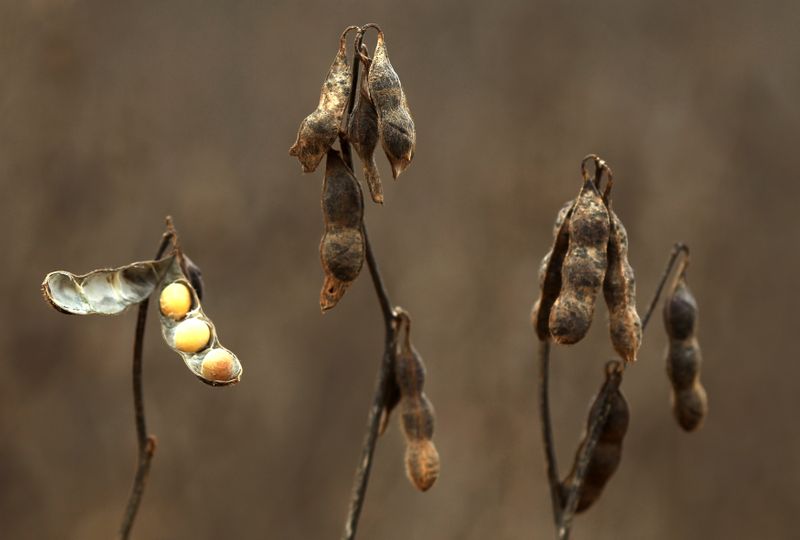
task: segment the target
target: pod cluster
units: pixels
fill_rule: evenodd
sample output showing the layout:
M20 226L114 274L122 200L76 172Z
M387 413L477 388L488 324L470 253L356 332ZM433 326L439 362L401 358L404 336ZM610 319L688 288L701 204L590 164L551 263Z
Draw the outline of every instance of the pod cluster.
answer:
M167 345L180 355L189 370L204 382L214 386L230 385L239 381L242 373L242 368L237 356L220 344L214 324L203 312L198 292L192 282L190 272L182 267L179 257L175 257L158 289L159 310L162 335Z
M393 364L393 371L401 412L401 423L406 441L405 465L408 478L417 489L425 491L431 488L438 477L440 466L439 456L432 439L434 427L434 414L433 407L423 391L425 380L425 369L421 358L410 342L410 321L405 314L400 319L400 331L405 333L399 341ZM388 418L390 402L386 401L385 418Z
M641 342L641 324L635 305L635 282L633 270L627 258L628 246L627 234L620 219L610 208L611 171L597 156L589 156L596 161L597 171L593 179L584 173L584 181L578 196L564 205L557 215L553 232L554 238L552 248L544 257L539 269L539 297L532 310L531 321L540 340L552 339L558 344L575 344L586 336L593 319L597 297L602 289L609 312L609 330L613 347L626 362L634 362ZM604 170L609 176L604 195L600 195L599 186Z
M619 388L622 376L621 364L613 360L606 365L606 378L600 391L591 406L588 417L586 430L577 451L572 471L561 484L562 501L564 501L566 492L574 477L578 462L578 458L587 442L590 427L595 419L599 417L604 407L608 405L608 413L604 422L602 423L596 445L588 463L583 484L579 493L576 512L580 513L588 509L600 496L606 484L617 469L621 459L623 440L628 428L630 414L627 402Z
M374 155L379 141L391 166L393 177L397 178L409 165L414 155L416 140L415 126L400 80L389 59L384 32L373 23L360 28L353 26L346 29L340 37L339 48L323 85L318 107L301 122L296 141L288 152L299 159L304 172L313 172L341 133L353 146L363 165L363 172L373 201L382 205L384 199L381 181ZM350 30L357 30L355 42L355 62L360 62L364 69L360 79L354 75L347 59L346 48L346 36ZM367 47L362 43L364 32L369 28L374 28L378 35L373 57L369 57Z
M701 350L695 335L698 315L697 302L686 284L685 265L672 284L663 308L663 318L669 339L669 343L666 355L667 373L672 386L671 402L674 415L680 427L686 431L693 431L700 427L708 409L706 392L700 381L700 370L702 362Z
M333 308L343 296L348 286L359 274L365 258L365 246L363 228L363 197L360 185L349 168L344 163L338 151L330 149L327 157L325 177L323 182L321 203L325 230L320 243L320 258L325 275L320 296L320 307L323 312Z

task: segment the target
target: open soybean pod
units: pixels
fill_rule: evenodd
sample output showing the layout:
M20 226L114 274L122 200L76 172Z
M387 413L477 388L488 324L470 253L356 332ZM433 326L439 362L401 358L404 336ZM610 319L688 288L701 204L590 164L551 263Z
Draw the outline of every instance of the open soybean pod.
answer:
M549 325L549 317L552 306L559 294L562 282L561 269L569 244L569 218L575 201L568 201L561 209L557 215L553 230L554 243L551 249L542 260L539 271L539 284L540 294L539 299L535 302L531 315L531 321L540 340L544 341L550 338Z
M363 231L363 197L360 186L350 170L343 161L338 151L331 149L328 153L325 176L322 189L322 207L325 230L320 243L320 256L325 278L320 295L320 306L323 312L333 308L344 294L348 286L359 274L365 258L365 251Z
M628 259L628 236L623 224L616 214L609 208L611 228L607 251L608 267L603 284L603 291L609 314L609 330L612 343L618 354L627 362L634 362L642 339L642 327L640 318L636 309L636 289L634 273Z
M156 288L173 262L174 255L155 261L136 262L122 267L111 269L99 269L83 275L77 275L64 271L55 271L47 274L42 284L42 291L45 298L52 306L63 313L83 315L92 314L112 315L120 313L130 306L141 302L150 296Z
M376 108L378 120L378 129L382 146L392 168L392 172L395 179L407 168L414 156L416 137L415 127L400 80L389 59L383 31L375 25L369 24L363 28L374 27L378 33L377 42L368 75L369 94Z
M158 289L159 309L162 335L167 345L180 355L189 370L202 381L213 386L222 386L237 383L242 376L242 367L236 355L221 345L214 325L203 311L199 297L188 276L184 274L178 257L174 257Z
M577 198L569 220L569 246L561 268L562 280L560 292L550 311L549 324L550 334L558 344L573 344L581 340L587 333L592 321L596 299L604 280L607 266L607 247L610 233L609 214L593 180L585 177L582 188Z
M301 122L296 141L289 151L289 155L298 157L304 172L313 172L337 138L349 96L351 85L351 69L347 61L346 48L346 34L357 27L349 27L341 34L339 48L322 87L319 103L316 109Z
M355 149L363 165L363 172L370 190L371 197L374 203L383 204L383 192L379 172L375 161L374 154L379 140L377 112L370 96L367 82L369 69L371 61L363 53L367 48L362 43L362 61L365 72L360 81L358 93L352 114L350 118L347 131L348 139Z
M663 317L669 340L667 352L667 374L672 386L671 403L674 415L680 427L686 431L694 431L700 427L708 411L707 394L699 379L702 362L701 350L695 335L698 315L697 303L686 282L685 264L672 285L663 308Z
M579 457L589 437L589 427L601 413L607 402L609 408L607 416L601 427L595 448L590 458L578 497L576 512L580 513L586 510L600 497L605 486L618 467L621 460L622 444L628 428L630 415L627 402L619 389L621 382L621 364L617 362L609 362L606 366L606 378L600 391L591 405L583 439L577 451L572 471L561 484L562 498L575 476ZM604 395L608 401L604 403Z

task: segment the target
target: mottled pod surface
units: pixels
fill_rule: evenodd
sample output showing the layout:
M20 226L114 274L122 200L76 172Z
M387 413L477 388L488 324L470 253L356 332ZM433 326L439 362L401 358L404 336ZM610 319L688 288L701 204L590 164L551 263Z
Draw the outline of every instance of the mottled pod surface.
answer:
M607 266L607 249L610 231L609 213L593 181L586 180L576 201L569 220L569 247L563 261L561 290L551 309L549 320L550 334L557 343L572 344L581 340L586 334L591 324L597 295L604 280Z
M562 283L561 268L569 246L569 220L575 200L566 202L557 215L553 229L553 235L554 239L552 249L544 256L539 269L539 298L534 305L531 315L531 321L540 340L546 340L550 338L549 323L550 311L560 292Z
M634 362L642 339L642 330L641 321L636 308L636 289L634 273L628 259L628 237L624 226L616 214L609 208L610 220L610 232L607 250L607 269L603 284L603 291L609 314L609 329L612 345L620 356L627 362Z
M673 413L680 427L686 431L694 431L700 427L708 411L707 395L700 380L700 374L702 363L702 355L699 343L695 336L698 316L697 304L686 282L685 273L681 272L672 285L663 308L663 318L669 341L666 356L667 374L672 386L671 403Z
M354 148L362 163L364 175L369 188L372 200L376 203L382 204L384 199L381 181L374 155L379 139L377 111L370 97L367 82L367 75L362 76L353 112L350 118L347 131L348 139ZM369 64L365 64L365 70L369 71Z
M304 172L313 172L337 138L348 99L351 85L351 69L347 62L345 32L340 39L339 49L330 68L322 87L319 103L316 109L300 123L296 141L289 151L289 155L298 157Z
M394 179L398 177L410 163L414 155L416 139L415 127L400 80L389 59L383 32L379 32L373 59L368 75L369 94L376 108L378 120L378 129L382 146L391 165Z
M432 487L438 478L440 470L440 460L438 452L434 444L431 440L422 440L420 441L412 441L407 445L405 455L405 463L407 475L409 479L415 487L421 491L426 491Z
M320 244L320 258L325 277L320 296L320 306L323 311L333 308L344 294L349 283L356 279L362 268L365 257L365 245L363 233L363 197L360 185L350 170L344 163L338 151L329 150L327 160L325 177L323 182L321 202L325 229Z
M579 495L576 511L582 512L588 509L600 496L605 486L618 467L621 460L622 450L622 444L629 425L630 414L627 402L619 389L618 385L608 393L609 407L608 415L601 428L597 443L590 459ZM611 378L620 376L612 373L607 379L603 388L593 402L588 417L586 431L577 452L573 468L568 477L561 483L563 495L575 476L575 469L577 465L578 457L586 443L589 427L593 419L599 415L603 404L601 398L607 385L611 383Z

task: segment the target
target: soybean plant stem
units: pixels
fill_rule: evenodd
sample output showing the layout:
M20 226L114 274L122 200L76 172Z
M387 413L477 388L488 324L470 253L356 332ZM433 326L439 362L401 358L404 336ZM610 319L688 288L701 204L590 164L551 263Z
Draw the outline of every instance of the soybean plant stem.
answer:
M135 421L138 445L138 460L136 472L118 536L122 540L128 540L141 500L156 446L156 440L154 436L147 434L146 421L144 405L142 375L142 367L143 347L149 298L142 301L139 306L135 334L132 369ZM175 232L171 222L171 218L167 217L167 230L164 234L155 257L156 261L162 257L170 243L175 241Z
M374 453L377 441L381 417L384 407L386 390L396 347L396 338L395 315L368 236L366 224L362 225L367 264L385 324L385 338L384 351L375 383L372 403L368 414L367 427L362 446L361 457L355 472L351 497L342 540L355 540L360 515L363 507ZM350 95L345 119L349 121L354 105L355 97L358 86L359 59L356 55L353 64ZM340 133L340 144L344 161L352 171L353 167L350 145L344 133ZM360 28L356 34L355 51L359 51L363 32Z
M554 520L557 526L560 522L561 508L560 489L555 451L549 405L549 362L550 344L549 340L541 340L539 344L539 404L543 443L544 444L547 475L550 488Z
M673 246L669 259L652 299L648 307L647 311L642 319L642 330L645 329L649 321L662 292L666 282L680 254L683 253L688 259L689 253L689 249L687 245L681 242L677 242Z

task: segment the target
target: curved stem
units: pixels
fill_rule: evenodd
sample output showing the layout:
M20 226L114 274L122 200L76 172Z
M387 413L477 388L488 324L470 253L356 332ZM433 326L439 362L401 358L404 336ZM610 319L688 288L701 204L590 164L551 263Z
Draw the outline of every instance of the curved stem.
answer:
M549 340L541 340L539 346L539 404L543 443L544 445L547 477L550 488L554 520L557 526L560 524L561 503L559 485L558 470L555 452L549 406L549 359L550 345Z
M668 262L651 301L645 314L642 320L642 330L644 331L650 319L668 278L680 254L683 253L687 259L689 256L689 249L687 245L681 242L677 242L673 246Z
M146 483L156 446L156 440L154 436L147 434L146 421L144 405L142 375L142 363L144 338L149 302L149 298L142 301L139 306L134 341L132 371L135 418L138 447L138 461L133 483L118 536L122 540L128 540L139 507ZM167 216L167 230L164 234L155 257L156 261L161 258L170 243L176 241L176 234L172 225L171 219Z

